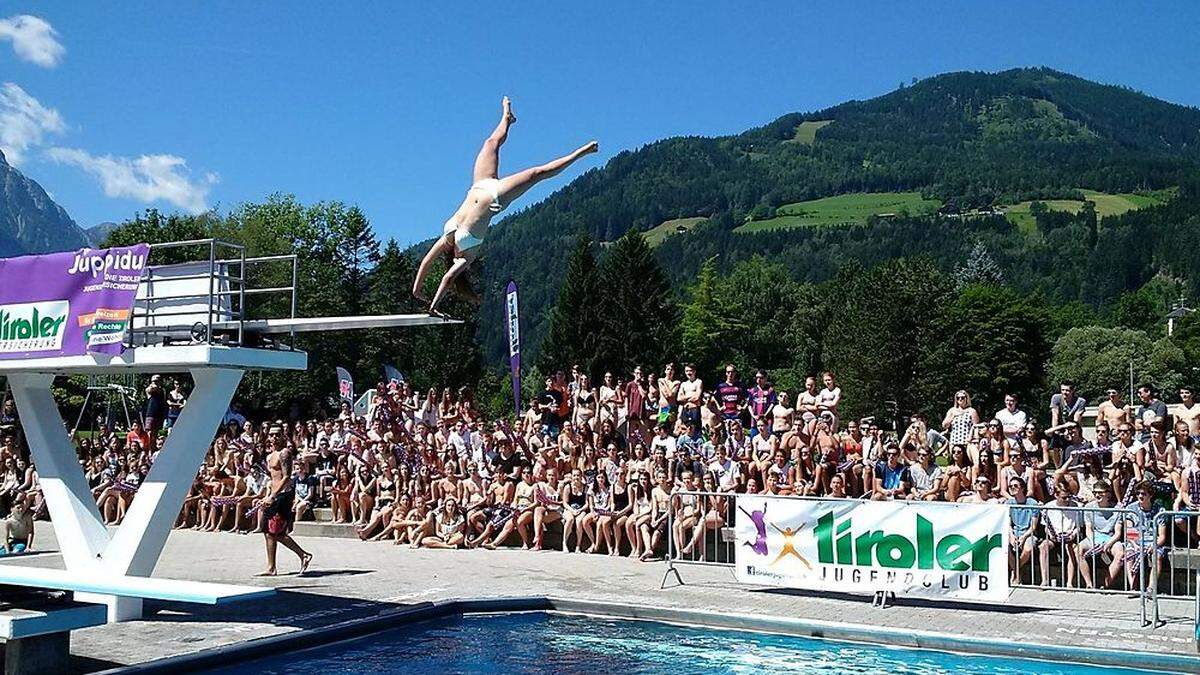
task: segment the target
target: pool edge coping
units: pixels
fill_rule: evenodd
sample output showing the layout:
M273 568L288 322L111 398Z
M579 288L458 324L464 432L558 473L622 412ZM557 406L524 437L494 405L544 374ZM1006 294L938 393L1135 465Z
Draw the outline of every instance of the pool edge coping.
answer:
M838 640L879 646L927 649L986 656L1008 656L1018 658L1168 672L1200 672L1200 655L1127 651L1077 646L1026 642L833 621L674 608L544 596L511 596L486 598L454 598L386 609L376 614L319 627L296 630L155 660L95 671L95 675L148 675L211 668L295 650L320 647L382 630L399 628L408 623L459 615L507 612L550 611L623 619L644 620L730 630L738 630Z

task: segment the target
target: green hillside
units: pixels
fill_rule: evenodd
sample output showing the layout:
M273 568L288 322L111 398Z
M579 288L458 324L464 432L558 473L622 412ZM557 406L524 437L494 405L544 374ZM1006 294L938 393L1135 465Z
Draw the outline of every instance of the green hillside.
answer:
M832 120L818 120L814 121L806 121L802 122L796 126L795 133L793 137L789 142L811 145L815 143L817 131L832 123Z
M815 281L831 277L847 255L871 261L925 253L937 254L948 267L973 244L964 237L984 237L1006 246L1004 264L1027 271L1028 283L1095 304L1147 280L1157 263L1146 258L1124 276L1087 287L1084 274L1046 282L1047 275L1068 274L1060 256L1008 237L1021 231L1003 218L982 218L986 225L932 215L896 223L884 218L872 228L793 227L735 231L751 216L763 221L785 207L842 195L880 193L918 193L941 203L946 214L975 213L1036 200L1078 200L1080 187L1141 205L1142 192L1180 186L1181 195L1200 178L1200 110L1159 100L1124 87L1100 84L1043 67L991 73L959 72L936 76L865 101L852 101L822 110L787 114L736 136L668 138L615 156L603 167L589 170L545 200L496 223L483 252L481 336L491 357L503 352L501 288L512 277L521 285L529 348L535 354L561 279L545 272L562 266L578 235L587 233L595 241L614 241L629 230L648 231L682 215L706 219L685 236L664 236L656 251L680 284L692 277L703 261L717 255L721 267L756 256L787 262L796 274ZM1046 221L1040 228L1052 239L1062 223ZM1074 239L1090 245L1110 245L1089 235ZM1127 219L1156 209L1144 209L1119 216Z
M648 244L653 247L657 247L670 236L691 231L697 225L705 221L706 217L694 217L690 218L671 219L645 232L644 235Z
M900 214L925 215L936 212L943 204L937 200L923 198L919 192L886 192L875 193L848 194L783 205L776 210L776 217L763 220L754 220L734 229L739 233L749 233L809 226L865 224L871 216L893 217Z
M1108 194L1091 190L1081 190L1087 201L1093 202L1098 217L1121 215L1129 211L1164 204L1176 195L1177 191L1168 189L1147 192L1112 194ZM1017 225L1022 231L1031 232L1036 228L1036 220L1031 210L1034 200L1030 200L1002 208L1007 219ZM1053 199L1040 201L1047 210L1078 214L1085 204L1085 200Z

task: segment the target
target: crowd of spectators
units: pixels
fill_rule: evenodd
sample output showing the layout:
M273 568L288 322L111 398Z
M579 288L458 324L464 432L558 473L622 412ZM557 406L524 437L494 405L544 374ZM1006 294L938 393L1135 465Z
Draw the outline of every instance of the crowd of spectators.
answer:
M1095 440L1084 439L1082 420L1087 403L1068 382L1051 399L1048 411L1027 409L1011 394L994 413L976 410L967 391L958 391L941 421L914 414L898 424L842 416L842 393L832 372L809 378L798 392L777 391L761 370L745 385L732 365L717 384L704 383L694 367L667 365L660 374L636 368L626 380L606 372L598 386L577 368L548 377L521 417L485 420L467 389L415 392L403 381L377 385L368 409L357 415L348 402L327 419L249 421L231 411L222 425L178 517L177 526L213 531L263 531L267 453L282 449L294 468L296 520L312 519L318 513L353 527L360 538L419 547L493 547L510 545L655 559L669 552L702 556L735 517L729 493L793 495L876 500L908 500L1142 508L1151 517L1161 508L1200 509L1200 453L1193 452L1200 429L1200 407L1184 387L1174 416L1149 385L1142 386L1133 405L1112 389L1096 413ZM136 419L120 431L105 426L76 438L81 463L106 523L119 524L187 399L181 381L167 386L156 375L145 392L145 424ZM1074 512L1012 509L1013 562L1046 558L1055 547L1073 572L1065 582L1117 584L1134 553L1127 522ZM6 433L0 453L5 467L4 501L44 515L36 473L17 444L18 433ZM1051 424L1043 429L1035 419L1043 412Z

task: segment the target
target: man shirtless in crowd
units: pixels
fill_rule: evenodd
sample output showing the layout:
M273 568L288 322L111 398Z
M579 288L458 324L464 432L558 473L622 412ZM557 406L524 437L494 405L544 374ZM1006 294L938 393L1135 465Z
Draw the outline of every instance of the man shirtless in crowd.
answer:
M1110 428L1118 428L1121 423L1130 423L1129 408L1123 400L1120 391L1114 388L1109 388L1106 393L1107 399L1099 404L1097 411L1097 422L1107 422Z
M774 436L781 439L786 434L792 430L795 411L789 404L789 396L788 392L784 391L779 393L777 401L771 410L772 421L771 426L771 431Z
M1200 403L1194 399L1194 394L1190 386L1180 386L1179 391L1181 405L1176 416L1176 420L1186 422L1188 425L1190 435L1194 436L1200 436Z
M277 546L281 543L287 548L297 554L300 560L300 574L305 574L310 564L313 556L298 545L290 536L294 515L293 505L295 493L292 477L292 459L291 452L284 444L282 433L276 434L277 428L271 428L271 443L273 448L267 457L267 464L270 480L267 495L260 503L266 521L264 533L266 548L267 568L260 576L273 576L277 574L276 559Z
M817 460L816 478L824 491L828 493L830 477L835 474L842 459L841 445L835 437L832 430L835 418L832 412L827 410L819 415L813 436L814 454Z
M699 426L702 422L700 410L703 399L703 381L697 377L696 367L692 364L686 364L685 369L686 380L679 384L678 402L682 408L680 413L681 419L685 424L693 422Z
M663 377L658 380L658 407L659 411L657 423L673 423L675 415L675 408L677 404L680 382L675 379L675 366L672 362L665 365Z
M798 395L796 403L796 410L801 413L808 413L815 416L820 411L819 402L819 392L816 385L816 377L810 376L805 378L805 390Z
M636 366L629 381L625 386L624 398L626 405L627 436L632 439L643 438L647 430L645 422L646 412L645 404L646 398L649 394L641 366Z

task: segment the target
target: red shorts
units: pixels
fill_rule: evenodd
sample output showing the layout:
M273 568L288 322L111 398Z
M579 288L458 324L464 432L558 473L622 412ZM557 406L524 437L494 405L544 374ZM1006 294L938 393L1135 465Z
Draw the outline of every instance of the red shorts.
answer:
M276 513L269 517L266 524L266 528L268 533L274 536L280 536L288 534L290 528L290 524L288 520L284 515Z

